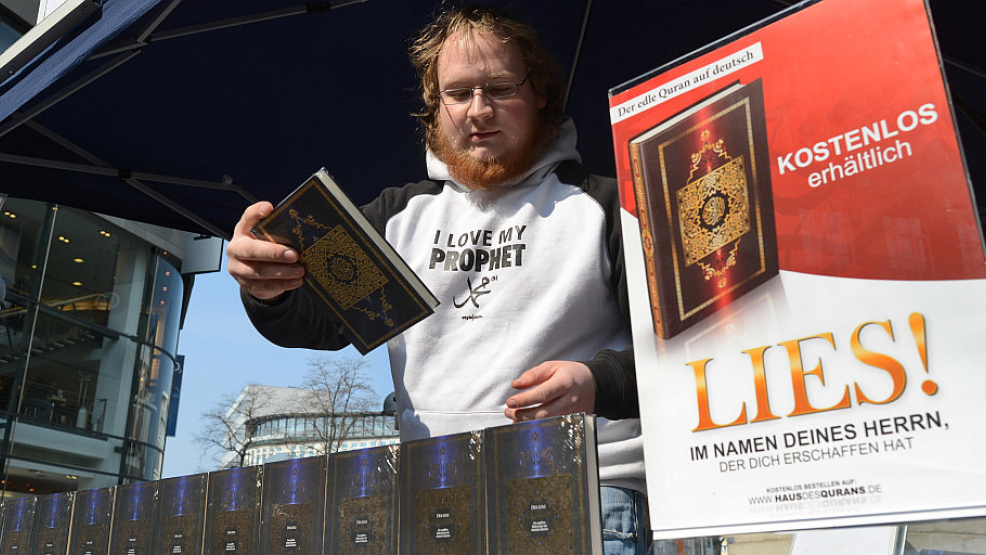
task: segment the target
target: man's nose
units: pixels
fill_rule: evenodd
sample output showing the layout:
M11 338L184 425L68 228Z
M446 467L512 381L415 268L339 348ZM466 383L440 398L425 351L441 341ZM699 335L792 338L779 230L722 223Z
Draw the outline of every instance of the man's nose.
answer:
M470 117L486 117L493 114L493 110L492 101L488 98L482 89L478 88L472 91L472 96L469 101L468 113L466 114Z

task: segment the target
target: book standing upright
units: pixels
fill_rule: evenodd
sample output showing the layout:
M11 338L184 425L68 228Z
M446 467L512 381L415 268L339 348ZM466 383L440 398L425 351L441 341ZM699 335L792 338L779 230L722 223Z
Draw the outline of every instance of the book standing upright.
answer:
M263 475L260 550L260 555L320 555L323 549L326 457L322 456L275 462L265 465Z
M209 473L205 526L205 548L208 553L231 555L258 555L259 551L260 509L261 505L261 466L246 466Z
M391 555L397 552L397 479L399 444L351 451L336 452L329 457L330 463L327 508L327 533L325 555Z
M553 555L561 553L584 555L602 555L603 549L594 417L583 414L569 415L485 429L484 462L486 467L489 527L489 554L494 555Z
M196 475L177 477L160 480L158 488L158 506L156 520L154 549L151 555L198 555L202 553L202 539L205 514L205 499L208 474L196 474Z
M116 488L112 487L80 491L76 494L73 516L73 524L70 532L69 551L70 555L106 555L109 551L109 543L115 498Z
M412 555L418 553L432 553L444 555L486 555L486 489L483 461L483 430L452 435L402 442L400 454L399 482L400 504L400 555Z
M116 491L109 547L109 554L114 555L151 555L151 551L157 506L157 491L158 483L154 481L145 481L115 487Z
M34 532L34 520L37 497L26 497L25 498L5 500L3 507L3 528L2 541L0 541L0 553L7 555L27 555L32 553L32 543Z
M33 541L35 552L41 555L67 555L70 530L76 493L77 492L62 492L38 497L35 521L35 531L36 535Z

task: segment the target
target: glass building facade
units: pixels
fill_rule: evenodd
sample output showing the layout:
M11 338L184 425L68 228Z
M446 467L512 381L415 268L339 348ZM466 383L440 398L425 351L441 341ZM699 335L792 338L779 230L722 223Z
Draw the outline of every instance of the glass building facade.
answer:
M256 419L248 424L248 432L254 441L245 458L245 465L263 464L274 456L284 454L291 458L310 457L330 452L355 450L399 443L399 434L396 429L393 413L360 413L313 416L309 414L295 414L279 415ZM347 430L345 439L336 446L327 446L325 440L326 430L332 429Z
M283 459L316 456L339 451L347 451L400 443L394 415L395 406L392 393L385 399L381 412L299 412L297 408L311 404L312 391L304 388L283 387L252 384L246 387L227 412L227 435L223 444L236 447L221 454L220 467L227 468L244 465L258 465Z
M140 225L115 221L90 213L43 203L7 198L0 209L0 274L5 292L0 318L0 457L5 497L94 488L160 477L185 286L180 272L181 260L163 246L169 242L148 240L154 233L131 233Z

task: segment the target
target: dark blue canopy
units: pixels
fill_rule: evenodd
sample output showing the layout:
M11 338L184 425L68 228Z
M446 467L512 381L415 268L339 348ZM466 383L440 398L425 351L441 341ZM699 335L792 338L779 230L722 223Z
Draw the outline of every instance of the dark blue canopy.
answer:
M0 191L162 225L228 237L242 210L255 199L279 200L315 170L325 165L358 204L368 202L386 187L425 177L421 141L411 114L418 106L414 75L406 54L410 36L431 17L438 3L424 0L371 0L363 2L271 0L104 0L102 10L0 85ZM584 159L596 172L613 174L613 153L607 102L608 89L788 7L783 0L579 0L502 1L495 2L535 25L571 79L568 111L576 116ZM979 26L986 18L986 4L979 0L934 0L930 1L974 183L986 183L986 49Z

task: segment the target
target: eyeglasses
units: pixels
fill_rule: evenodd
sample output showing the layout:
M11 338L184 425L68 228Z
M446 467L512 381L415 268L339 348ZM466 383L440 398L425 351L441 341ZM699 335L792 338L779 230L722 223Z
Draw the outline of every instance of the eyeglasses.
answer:
M529 69L524 79L520 82L508 81L510 80L492 82L480 87L463 87L443 90L439 92L438 96L443 104L448 105L454 105L463 104L469 102L474 95L474 91L480 90L489 100L499 100L511 97L517 94L519 88L525 84L529 78L531 73Z

